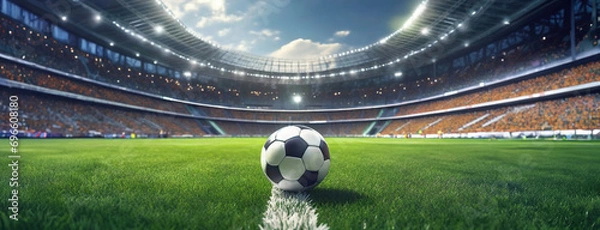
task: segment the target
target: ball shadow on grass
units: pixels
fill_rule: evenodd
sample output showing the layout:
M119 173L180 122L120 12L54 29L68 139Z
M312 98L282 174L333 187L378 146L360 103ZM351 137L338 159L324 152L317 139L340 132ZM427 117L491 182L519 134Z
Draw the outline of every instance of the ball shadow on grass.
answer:
M337 205L344 204L353 203L365 198L362 194L351 190L346 189L332 188L318 188L310 191L310 198L313 202L317 203Z

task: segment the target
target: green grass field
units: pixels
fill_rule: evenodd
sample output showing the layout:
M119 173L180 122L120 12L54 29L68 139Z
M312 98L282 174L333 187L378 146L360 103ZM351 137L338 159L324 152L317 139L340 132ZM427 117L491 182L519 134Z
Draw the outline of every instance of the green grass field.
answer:
M329 174L323 183L309 194L319 215L319 222L336 229L600 229L600 142L576 141L494 140L423 140L347 138L328 138L332 163ZM9 220L8 209L11 189L8 184L12 171L9 166L8 151L3 151L0 170L2 209L0 216L0 229L258 229L272 187L261 171L260 150L266 138L232 139L84 139L20 140L19 183L19 222Z

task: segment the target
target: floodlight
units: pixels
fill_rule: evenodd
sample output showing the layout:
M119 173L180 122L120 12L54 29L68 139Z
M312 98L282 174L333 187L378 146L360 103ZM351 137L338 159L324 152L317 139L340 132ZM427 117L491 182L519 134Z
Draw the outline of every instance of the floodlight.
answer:
M160 34L161 33L163 32L164 28L162 26L158 25L154 27L155 31Z
M401 29L403 29L407 28L423 13L426 8L426 0L419 5L415 11L404 24Z
M293 101L296 103L300 103L302 101L302 97L299 95L294 95L293 97Z

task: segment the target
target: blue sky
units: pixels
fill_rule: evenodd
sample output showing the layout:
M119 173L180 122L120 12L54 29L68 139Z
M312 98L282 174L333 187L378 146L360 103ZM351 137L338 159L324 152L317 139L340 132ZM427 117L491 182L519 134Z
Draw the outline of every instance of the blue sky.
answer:
M198 33L201 37L215 42L223 47L259 55L290 59L305 59L323 56L365 46L375 42L397 30L416 8L421 1L417 0L262 0L162 0L165 5L188 27Z

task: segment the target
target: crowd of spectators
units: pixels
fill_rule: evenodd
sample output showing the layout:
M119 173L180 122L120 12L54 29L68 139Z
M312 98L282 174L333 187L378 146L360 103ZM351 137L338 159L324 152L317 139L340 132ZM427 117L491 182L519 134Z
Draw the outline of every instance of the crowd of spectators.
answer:
M459 96L455 96L428 102L409 105L401 107L397 115L405 115L452 108L471 105L511 98L530 95L546 91L600 81L600 60L566 69L553 73L519 81L511 84L490 88L480 91L466 94Z
M280 100L278 90L255 84L235 85L209 77L186 78L146 71L142 68L129 66L125 63L115 63L106 57L86 53L77 47L59 42L50 35L41 33L26 27L12 19L0 15L0 52L65 72L135 90L197 102L239 106L244 106L248 98L270 101ZM311 91L306 103L321 102L333 107L352 107L373 104L384 104L426 97L486 81L495 80L563 58L568 52L568 42L558 36L549 36L542 39L532 40L506 50L496 55L465 66L444 71L439 76L421 77L417 80L377 79L344 82L333 85L319 85ZM204 134L195 120L105 107L82 103L68 103L64 101L51 101L37 95L29 95L27 99L34 102L27 115L27 125L35 130L82 134L92 130L103 132L126 132L153 133L166 131L176 134ZM464 131L512 130L518 128L530 128L534 129L594 126L590 118L593 108L598 108L598 95L570 98L536 103L537 115L529 114L533 109L506 112L509 108L485 111L394 121L382 132L393 134L417 132L455 132L465 124L479 117L489 114L482 122L504 114L502 119L485 127L469 126ZM475 92L424 103L401 106L397 116L470 105L531 94L600 80L600 62L592 62L553 73ZM190 114L190 106L73 79L63 75L50 73L31 67L25 67L6 60L0 60L0 77L57 90L153 109ZM326 121L377 117L381 109L343 111L339 112L253 112L194 106L193 109L208 117L232 118L250 120L285 121ZM263 134L273 131L276 125L263 125L247 123L217 122L227 133L240 135ZM328 135L362 134L369 123L347 123L324 125L320 128Z
M507 132L545 130L599 129L600 129L600 120L597 119L600 114L600 94L596 93L538 102L528 105L515 105L473 112L465 112L454 114L433 116L399 120L394 121L381 133L387 135L432 134L437 134L438 132L449 133L488 132Z
M566 57L569 52L569 41L564 41L562 36L549 36L542 39L536 39L507 49L490 57L485 57L477 62L460 67L446 67L442 71L441 64L429 65L415 71L420 73L419 77L386 78L358 81L343 82L324 86L319 90L317 100L328 101L339 107L347 107L377 104L387 104L435 96L451 91L477 85L481 82L488 82L502 79L534 68L543 66ZM432 68L441 69L433 72ZM411 78L415 80L402 80Z
M185 106L180 103L168 103L163 100L131 93L125 91L119 90L71 79L60 75L45 72L13 63L0 59L0 74L5 78L12 80L26 83L43 87L82 95L110 101L117 102L154 109L182 113L187 113Z
M482 91L425 103L401 106L397 115L405 115L469 105L526 95L600 80L600 62L592 62L587 64L577 66L554 73L545 75ZM160 110L187 113L186 106L180 103L165 101L109 88L99 87L92 84L78 81L54 74L49 74L42 71L5 61L0 61L0 72L3 77L13 80L78 94ZM102 122L91 122L97 120L104 121L106 117L123 117L118 123L133 127L157 126L151 122L139 123L141 120L133 120L128 116L120 116L113 114L111 110L101 113L96 109L89 109L71 108L64 110L59 106L50 106L45 110L53 115L32 119L30 124L34 127L46 127L46 129L60 129L65 132L81 134L89 130L102 130ZM295 121L338 120L376 117L379 109L332 112L325 113L321 112L296 113L282 112L253 112L202 107L196 107L210 117L221 117L251 120ZM442 132L454 132L459 131L457 125L463 125L483 114L479 112L446 119L442 119L437 125ZM239 135L245 135L258 132L263 133L263 128L255 124L229 124L225 122L224 130L228 133ZM343 134L358 135L363 132L366 125L347 124L324 128L328 135L339 135ZM575 126L587 125L585 117L589 118L591 111L590 107L583 107L587 110L576 107L572 109L564 108L556 111L576 112L581 115L572 122ZM441 117L437 116L412 121L400 130L404 131L408 130L417 131ZM506 125L521 118L506 116L506 122L494 126L490 126L491 130L513 130L520 127L528 127L523 125L511 127ZM64 117L71 111L80 112L79 120L74 121ZM565 123L559 125L555 122L547 121L543 127L565 127ZM397 130L389 130L400 126L394 122L385 132L397 133ZM489 131L490 128L478 128L471 131ZM140 128L137 132L152 132L148 129ZM151 120L162 120L162 117L155 117ZM85 115L85 111L90 111L91 115ZM548 119L556 114L546 115ZM593 105L593 100L585 105ZM432 129L426 132L438 132ZM47 108L41 105L40 109ZM504 123L505 126L496 126ZM70 127L65 130L61 127ZM175 130L182 131L176 128L171 128ZM190 127L187 125L179 127Z
M110 134L134 133L140 135L157 136L162 133L168 133L172 135L203 135L204 131L200 127L195 120L191 119L130 110L117 107L102 106L74 100L66 100L62 98L24 91L16 91L2 87L0 93L1 98L7 98L11 95L17 95L19 99L19 116L21 129L30 132L43 132L54 133L62 135L83 136L95 135L99 133ZM3 119L8 120L8 113L2 115ZM0 129L5 130L10 129L5 125ZM6 103L0 105L6 107Z
M193 77L184 77L182 72L170 69L162 74L157 71L148 71L141 67L132 66L123 61L116 63L104 55L95 55L84 52L76 46L61 43L51 36L26 27L12 19L1 16L0 21L0 49L4 52L23 59L67 72L116 85L170 97L204 103L244 107L249 102L261 101L265 104L271 104L282 100L284 92L269 85L249 83L242 84L205 75L219 75L206 70L198 73ZM313 87L305 93L306 105L324 105L330 107L353 107L367 105L393 103L436 95L486 81L501 79L507 75L518 73L524 70L542 65L564 57L569 53L569 42L564 40L560 33L565 31L557 31L557 33L528 41L506 49L490 57L484 57L476 62L457 67L439 68L438 75L426 70L418 70L425 74L414 80L388 78L350 81ZM158 68L159 64L147 63ZM583 20L579 24L590 24Z

